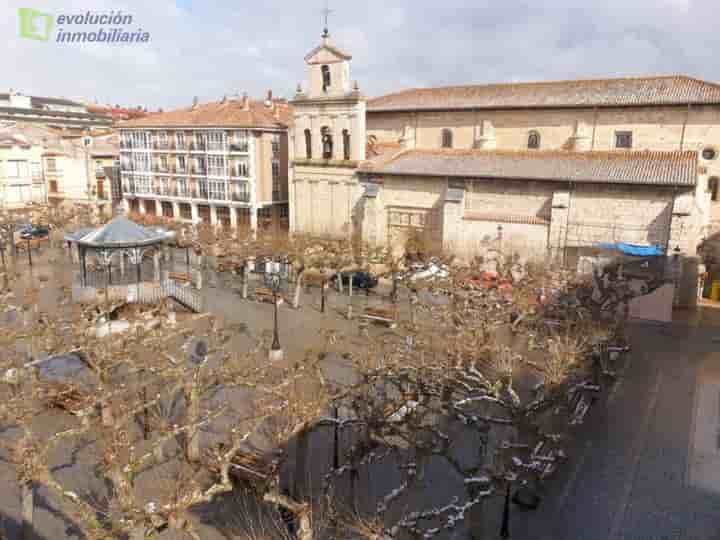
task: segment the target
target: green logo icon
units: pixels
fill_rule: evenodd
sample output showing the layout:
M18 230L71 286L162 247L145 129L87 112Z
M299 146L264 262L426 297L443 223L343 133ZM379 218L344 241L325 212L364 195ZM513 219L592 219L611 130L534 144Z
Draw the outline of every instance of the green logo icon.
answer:
M53 16L49 14L41 12L31 8L18 8L19 22L19 31L20 37L44 41L48 41L51 31L53 23Z

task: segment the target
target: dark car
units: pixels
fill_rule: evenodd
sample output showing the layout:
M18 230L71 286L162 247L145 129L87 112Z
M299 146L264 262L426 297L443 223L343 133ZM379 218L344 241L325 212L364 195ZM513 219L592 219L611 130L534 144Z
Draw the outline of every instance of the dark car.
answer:
M353 279L353 283L352 281L353 288L364 289L372 289L378 285L378 279L367 272L356 272L352 273ZM339 274L340 275L344 286L349 285L351 273L344 272ZM331 277L333 281L337 281L338 273Z
M20 231L20 238L26 240L40 238L47 238L49 235L49 229L46 227L30 227Z

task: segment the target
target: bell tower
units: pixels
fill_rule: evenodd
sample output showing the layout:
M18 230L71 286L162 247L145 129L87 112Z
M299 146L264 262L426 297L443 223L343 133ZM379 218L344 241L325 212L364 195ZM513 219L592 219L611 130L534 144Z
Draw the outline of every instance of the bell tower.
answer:
M305 55L305 84L299 84L292 102L293 121L289 129L292 151L290 217L291 230L302 233L340 237L348 236L353 230L353 210L359 194L357 168L365 159L366 125L366 101L357 84L350 79L351 56L333 43L326 23L320 43Z

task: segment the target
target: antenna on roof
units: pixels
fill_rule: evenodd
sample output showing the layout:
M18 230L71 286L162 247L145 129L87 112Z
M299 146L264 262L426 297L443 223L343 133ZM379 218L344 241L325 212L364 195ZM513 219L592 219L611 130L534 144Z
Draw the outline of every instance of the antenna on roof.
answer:
M328 16L335 11L329 8L329 0L325 0L325 6L322 12L324 15L324 27L322 36L324 39L329 37L328 22Z

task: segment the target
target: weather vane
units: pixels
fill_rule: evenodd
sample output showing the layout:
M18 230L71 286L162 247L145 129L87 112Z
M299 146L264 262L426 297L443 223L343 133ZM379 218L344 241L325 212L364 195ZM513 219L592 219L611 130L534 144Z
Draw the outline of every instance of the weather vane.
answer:
M329 36L328 23L328 18L330 14L334 12L334 10L329 9L329 0L325 0L325 6L322 12L324 15L324 28L323 35L322 37L326 38Z

